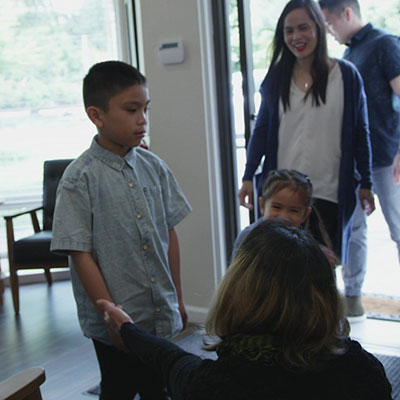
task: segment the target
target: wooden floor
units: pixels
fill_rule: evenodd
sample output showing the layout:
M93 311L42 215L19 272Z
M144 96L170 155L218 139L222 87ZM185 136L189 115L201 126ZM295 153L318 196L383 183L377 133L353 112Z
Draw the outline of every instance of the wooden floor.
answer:
M21 310L18 318L14 315L11 298L10 288L6 288L4 295L4 304L0 309L0 381L30 366L40 366L44 368L46 373L46 381L41 387L43 400L88 400L97 398L81 394L100 381L96 358L91 341L83 337L78 324L71 286L69 281L53 282L52 288L43 283L23 286L20 291Z
M20 286L20 316L15 316L13 309L10 289L6 287L4 295L4 303L0 310L0 381L26 368L33 366L39 366L45 369L46 375L46 380L41 389L44 400L96 400L98 396L91 396L84 393L89 389L97 385L100 379L96 357L91 341L83 336L78 323L75 304L70 281L57 281L50 287L43 283ZM217 358L214 352L207 352L202 349L203 341L202 331L198 326L190 325L188 329L179 335L176 339L180 346L186 350L200 355L204 358Z
M4 295L4 304L0 308L0 380L4 380L15 373L32 366L42 366L46 372L46 380L41 388L44 400L96 400L96 396L84 395L84 392L96 385L99 381L98 367L91 341L83 337L78 324L70 281L53 282L52 288L42 283L22 286L20 292L21 307L20 315L16 318L13 309L10 290L7 286ZM362 343L367 350L380 354L400 356L400 322L392 322L367 319L363 322L351 325L351 336ZM203 337L193 326L189 336L181 335L178 342L184 349L209 358L215 358L215 353L209 353L201 350Z

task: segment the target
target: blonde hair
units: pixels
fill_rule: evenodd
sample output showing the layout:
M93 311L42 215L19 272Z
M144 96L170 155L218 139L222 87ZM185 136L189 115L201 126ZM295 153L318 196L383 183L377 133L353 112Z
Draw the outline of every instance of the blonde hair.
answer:
M341 322L343 318L343 310L331 267L316 241L307 233L282 221L274 219L263 221L248 234L240 246L234 259L216 293L206 323L206 330L209 335L215 335L222 339L236 333L253 334L267 333L274 335L278 340L281 351L279 358L280 364L288 369L314 367L322 360L341 353L341 341L343 337L340 331Z

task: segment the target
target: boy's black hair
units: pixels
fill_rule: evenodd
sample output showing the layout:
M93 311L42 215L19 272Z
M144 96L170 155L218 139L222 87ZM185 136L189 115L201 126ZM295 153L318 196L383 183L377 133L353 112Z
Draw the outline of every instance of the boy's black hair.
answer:
M358 0L319 0L319 4L321 9L325 9L329 12L331 12L335 14L336 15L340 15L346 7L350 7L355 13L358 17L362 17L361 16L360 6Z
M94 106L98 107L104 111L107 111L109 102L111 98L120 92L136 84L142 85L146 85L146 78L133 66L124 62L118 61L107 61L103 62L100 62L92 66L83 80L83 101L86 110L90 106Z

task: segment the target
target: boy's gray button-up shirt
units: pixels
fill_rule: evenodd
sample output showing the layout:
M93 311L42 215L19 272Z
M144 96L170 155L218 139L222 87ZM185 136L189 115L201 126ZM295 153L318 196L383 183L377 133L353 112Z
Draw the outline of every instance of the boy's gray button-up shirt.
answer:
M53 237L51 250L64 252L75 251L90 252L100 269L114 303L122 305L124 309L140 327L151 333L170 338L181 330L182 324L178 308L176 291L171 275L168 262L169 230L178 224L191 210L190 206L169 169L163 161L151 152L140 148L134 148L123 158L100 147L94 138L90 148L74 161L67 169L59 185L53 224ZM72 265L71 274L75 298L77 303L79 320L84 334L88 337L111 344L104 322L92 304L81 284Z

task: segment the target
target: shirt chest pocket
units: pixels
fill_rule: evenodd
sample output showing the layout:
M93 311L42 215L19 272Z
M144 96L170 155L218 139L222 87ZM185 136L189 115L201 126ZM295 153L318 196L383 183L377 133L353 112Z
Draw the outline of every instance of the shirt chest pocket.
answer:
M143 191L150 214L153 220L157 224L166 223L165 209L164 205L162 192L159 186L153 185L155 186L148 186L143 188Z

